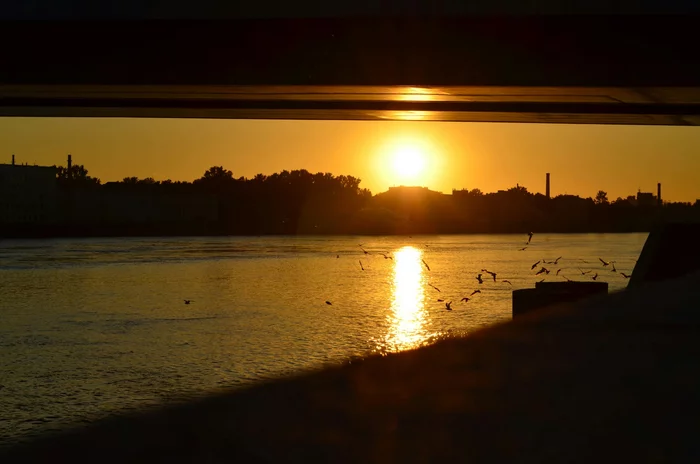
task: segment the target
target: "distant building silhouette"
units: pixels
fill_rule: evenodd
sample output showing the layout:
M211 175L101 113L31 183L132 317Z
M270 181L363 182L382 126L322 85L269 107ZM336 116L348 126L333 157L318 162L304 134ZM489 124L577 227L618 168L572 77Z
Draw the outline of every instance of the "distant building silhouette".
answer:
M636 201L637 199L637 205L642 207L647 206L653 206L656 202L656 197L650 192L644 192L638 191Z
M79 226L97 226L126 225L141 226L159 224L212 224L218 221L218 203L215 195L201 192L181 192L150 188L146 185L131 185L109 181L101 189L77 189L63 193L62 216L68 224Z
M545 194L547 199L550 199L550 173L546 173L546 194Z
M657 186L657 202L658 206L662 206L663 202L662 204L661 187L661 183L658 183Z
M56 168L44 166L30 166L26 164L16 164L14 153L11 164L0 164L0 223L11 225L50 224L56 222L57 217L56 191L57 193Z

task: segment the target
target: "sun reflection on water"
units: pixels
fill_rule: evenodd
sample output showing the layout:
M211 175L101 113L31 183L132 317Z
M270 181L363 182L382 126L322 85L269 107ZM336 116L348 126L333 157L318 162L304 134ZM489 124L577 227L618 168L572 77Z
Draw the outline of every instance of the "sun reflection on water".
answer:
M390 351L400 351L419 347L426 339L425 323L427 314L424 305L425 298L423 280L423 269L421 261L421 251L411 246L406 246L394 253L394 271L392 311L389 317L391 324L386 339L386 348Z

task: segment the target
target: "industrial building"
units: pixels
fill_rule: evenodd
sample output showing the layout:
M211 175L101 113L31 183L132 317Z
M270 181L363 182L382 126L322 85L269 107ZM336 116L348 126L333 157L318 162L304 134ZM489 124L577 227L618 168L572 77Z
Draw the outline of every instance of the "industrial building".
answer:
M650 192L644 192L638 191L636 198L636 202L637 206L649 207L657 205L660 206L663 204L661 194L661 183L657 183L657 196Z
M57 191L56 168L54 167L19 164L15 163L15 155L12 155L12 164L0 164L0 224L12 225L25 224L54 224L58 219L56 196Z

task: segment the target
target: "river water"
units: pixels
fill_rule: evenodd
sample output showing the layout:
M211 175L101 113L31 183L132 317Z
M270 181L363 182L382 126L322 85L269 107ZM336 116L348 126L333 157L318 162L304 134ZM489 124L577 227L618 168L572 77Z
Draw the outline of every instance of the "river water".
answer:
M6 444L70 424L79 424L116 411L125 411L179 397L244 384L371 353L410 349L446 336L467 334L483 326L511 319L511 289L532 287L537 280L589 280L595 273L614 290L624 289L627 280L597 259L613 260L618 271L630 273L648 234L535 235L523 252L527 236L517 235L381 237L146 238L23 240L0 240L0 444ZM480 285L475 277L483 268L497 273L496 282L487 274ZM542 264L531 270L537 260L553 261L561 255L557 264ZM550 274L534 275L542 265L551 270ZM482 290L467 302L459 301L477 289ZM451 301L453 310L447 311L444 303Z

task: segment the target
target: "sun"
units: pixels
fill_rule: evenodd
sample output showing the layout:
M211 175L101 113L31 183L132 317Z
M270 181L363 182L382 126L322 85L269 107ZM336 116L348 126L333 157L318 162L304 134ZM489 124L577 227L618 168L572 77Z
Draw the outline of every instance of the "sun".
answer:
M425 170L427 162L426 155L419 146L413 145L405 145L394 148L392 155L392 168L395 175L400 181L414 181L420 178Z

